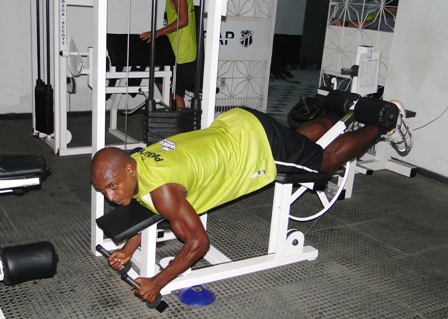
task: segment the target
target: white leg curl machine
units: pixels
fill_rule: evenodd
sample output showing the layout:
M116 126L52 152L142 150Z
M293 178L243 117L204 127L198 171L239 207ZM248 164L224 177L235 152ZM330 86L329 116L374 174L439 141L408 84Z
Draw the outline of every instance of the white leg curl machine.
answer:
M268 248L264 255L234 261L215 248L212 243L209 251L204 258L211 265L201 268L192 270L175 279L162 289L161 294L166 295L175 290L242 275L307 260L315 260L318 255L318 249L305 244L304 234L298 230L289 229L289 220L306 221L318 218L328 211L337 200L347 181L347 174L336 177L339 187L336 192L325 192L325 186L331 177L325 174L292 175L288 174L276 177ZM156 243L177 238L169 229L162 229L162 217L153 213L136 203L126 207L119 207L104 215L103 210L105 200L92 189L92 234L91 241L93 253L98 245L109 251L118 249L123 241L139 233L143 234L141 246L133 256L132 267L126 272L131 277L152 277L160 271L159 263L156 259ZM222 1L218 0L209 2L205 64L204 81L203 104L210 107L214 105L215 89L214 85L210 86L216 80L218 42L220 21L217 17L222 7ZM389 102L378 100L373 102L367 98L362 98L358 95L356 99L352 99L341 107L346 115L318 142L323 148L327 147L334 139L344 132L351 123L356 120L355 114L362 111L353 110L355 105L363 110L368 106L372 106L376 109L368 113L379 115L383 108L391 107ZM96 151L104 147L103 120L105 79L97 75L93 92L96 110L93 114L93 150ZM291 216L290 208L293 203L308 191L317 195L321 205L316 213L306 217ZM107 1L95 3L94 7L97 20L96 41L100 50L106 46L104 38L106 19L103 13L107 8ZM94 60L97 70L94 74L105 74L102 52L97 52ZM204 128L212 121L213 113L205 106L202 120ZM207 215L203 213L200 218L206 228ZM347 166L343 172L352 171ZM379 119L374 119L370 123L375 124ZM293 192L293 186L300 185Z
M347 180L347 173L350 167L345 167L345 176L337 176L339 189L331 195L325 191L326 185L331 177L325 174L318 173L296 174L281 174L276 177L268 249L264 255L241 260L233 261L215 248L212 243L209 251L204 258L211 266L195 269L175 279L162 289L161 294L168 294L175 290L255 272L302 261L316 259L318 255L318 250L312 246L306 245L304 235L301 231L294 229L289 229L289 220L304 221L312 220L321 216L331 208L338 198ZM106 249L113 250L120 246L121 242L141 232L142 236L141 249L136 251L132 262L139 270L139 274L130 268L129 275L134 276L152 277L160 271L156 257L156 242L176 238L169 230L158 229L158 224L163 218L152 213L139 204L135 203L126 207L120 207L102 216L96 220L97 224L108 238L101 243ZM350 126L355 120L372 124L390 126L395 124L399 112L392 103L372 98L362 98L358 94L357 99L353 100L353 93L343 92L335 92L328 95L325 99L333 99L337 103L327 103L338 108L346 115L329 130L318 142L324 149ZM317 194L322 206L319 211L311 216L301 218L290 215L290 206L307 191ZM207 214L202 214L201 219L205 226ZM293 186L299 184L298 188L293 191Z

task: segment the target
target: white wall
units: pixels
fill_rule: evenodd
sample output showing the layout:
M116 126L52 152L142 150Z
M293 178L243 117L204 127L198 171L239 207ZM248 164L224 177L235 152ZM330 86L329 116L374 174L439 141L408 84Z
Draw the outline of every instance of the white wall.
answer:
M275 34L296 35L302 35L303 31L303 27L306 5L306 0L278 0L277 9L277 18L275 28Z
M439 116L448 106L448 40L448 29L445 22L448 9L448 2L444 0L433 0L430 5L425 5L419 0L400 1L385 88L385 98L393 98L401 100L406 108L417 112L417 116L409 121L414 128L422 126ZM414 147L408 155L399 159L443 176L448 176L448 111L443 117L425 127L415 131Z
M26 112L31 113L32 109L31 99L34 98L31 89L34 84L31 79L31 50L30 45L31 41L30 28L30 5L29 1L21 0L15 1L1 0L0 21L0 113L19 113Z

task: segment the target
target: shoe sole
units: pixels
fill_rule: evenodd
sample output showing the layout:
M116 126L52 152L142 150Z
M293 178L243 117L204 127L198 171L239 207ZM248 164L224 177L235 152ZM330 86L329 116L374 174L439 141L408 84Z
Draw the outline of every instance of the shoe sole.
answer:
M390 100L390 102L396 105L400 112L400 114L405 125L401 126L400 130L403 137L404 142L404 147L405 148L401 149L395 143L391 143L392 147L401 155L405 155L408 154L412 147L413 143L413 132L406 120L406 112L401 102L397 100ZM409 145L408 143L405 138L404 138L408 133L410 137L409 141L410 139ZM403 128L405 129L403 132Z

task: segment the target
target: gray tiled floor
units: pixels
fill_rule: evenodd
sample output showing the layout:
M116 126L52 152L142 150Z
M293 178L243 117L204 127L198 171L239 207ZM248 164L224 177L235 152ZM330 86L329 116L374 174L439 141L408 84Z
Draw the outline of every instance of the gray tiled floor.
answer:
M54 155L49 146L30 135L30 120L0 120L0 148L3 153L36 153L45 156L53 172L39 189L21 196L0 195L0 245L9 246L48 239L54 244L59 256L58 271L56 277L9 286L0 283L0 307L7 318L269 318L370 318L425 319L448 318L448 199L448 186L422 176L408 178L386 171L375 172L372 176L356 175L353 198L338 202L320 221L307 236L307 242L319 249L319 257L314 261L300 263L205 285L217 295L216 302L206 307L192 307L182 304L177 297L177 292L164 297L171 306L162 314L150 310L133 296L128 286L106 266L104 258L93 256L90 251L90 188L88 174L90 156L84 155L61 157ZM209 232L212 242L219 248L240 258L266 249L273 188L268 188L212 212L209 217ZM271 83L269 112L282 121L301 95L313 95L318 82L318 71L293 71L295 78L288 82L276 80ZM89 137L89 127L80 118L73 118L73 127ZM161 253L175 251L179 244L174 242L161 247ZM311 223L300 224L292 221L291 226L306 231L311 228ZM138 128L140 121L134 118L132 128Z

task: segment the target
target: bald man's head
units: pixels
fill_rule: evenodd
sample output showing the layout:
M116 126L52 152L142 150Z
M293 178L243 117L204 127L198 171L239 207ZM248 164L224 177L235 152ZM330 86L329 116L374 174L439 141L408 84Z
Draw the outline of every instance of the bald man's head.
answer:
M100 176L104 178L109 178L113 176L123 168L126 164L130 162L130 155L125 151L121 149L113 147L108 147L100 150L96 153L92 160L91 165L91 178Z
M120 205L128 205L133 196L137 191L138 187L137 186L136 163L127 152L121 149L113 147L108 147L98 151L92 159L90 173L92 185L96 188L95 189L108 198L108 200Z

